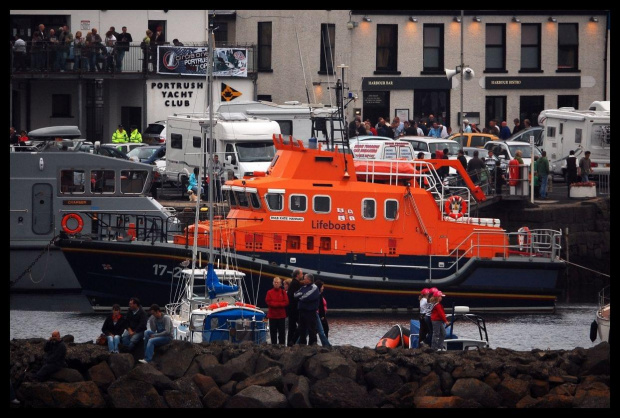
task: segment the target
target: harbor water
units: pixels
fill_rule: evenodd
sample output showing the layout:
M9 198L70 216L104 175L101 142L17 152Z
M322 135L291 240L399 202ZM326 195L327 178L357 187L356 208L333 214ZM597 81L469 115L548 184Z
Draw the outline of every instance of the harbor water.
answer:
M558 304L555 314L481 314L486 322L489 341L491 348L501 347L521 351L528 351L533 349L554 350L571 350L577 347L589 348L598 344L601 340L590 341L590 325L594 319L597 304L589 303L576 303L572 304ZM63 335L71 334L78 343L93 341L100 334L105 314L89 314L59 311L55 312L10 309L10 339L48 338L56 328ZM368 316L357 314L328 316L329 329L329 339L332 345L348 345L374 348L379 339L395 324L400 324L404 327L409 328L410 319L418 319L410 315L385 313ZM460 337L477 337L477 328L472 324L459 322L455 326L454 332Z

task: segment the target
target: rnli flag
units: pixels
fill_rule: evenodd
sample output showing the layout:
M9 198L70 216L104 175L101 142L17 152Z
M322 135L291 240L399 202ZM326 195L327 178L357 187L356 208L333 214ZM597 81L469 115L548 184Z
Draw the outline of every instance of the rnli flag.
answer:
M242 93L234 89L228 85L222 82L221 87L221 100L224 101L228 102L233 100L242 95Z

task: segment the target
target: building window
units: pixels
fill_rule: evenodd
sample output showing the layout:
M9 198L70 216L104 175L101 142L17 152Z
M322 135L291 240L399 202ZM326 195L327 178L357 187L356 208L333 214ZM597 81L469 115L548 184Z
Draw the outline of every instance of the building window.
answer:
M423 72L439 72L444 73L444 27L440 24L424 24L423 41Z
M558 71L578 71L578 51L579 47L578 24L574 23L566 23L562 24L558 24Z
M272 22L258 22L258 71L272 71Z
M393 72L397 71L398 29L398 25L377 25L376 70L377 72L386 71Z
M521 24L521 68L520 72L537 71L541 71L541 28L540 24Z
M486 24L486 32L485 36L486 40L485 63L485 72L500 71L505 71L506 49L506 28L505 24Z
M213 26L218 28L214 32L214 38L216 46L227 46L228 38L228 23L221 21L215 21Z
M522 122L527 118L530 122L531 126L538 126L538 116L541 110L545 109L544 104L544 95L537 96L520 96L520 118Z
M485 126L489 126L489 121L494 120L497 122L497 127L500 128L501 126L501 122L506 120L506 106L507 100L506 96L486 96L486 121Z
M577 95L558 95L558 99L557 106L558 108L565 107L571 107L575 109L579 109L579 96Z
M52 117L71 118L71 95L65 94L52 94Z
M333 64L335 56L335 24L321 24L320 63L320 69L319 74L334 74L334 68Z

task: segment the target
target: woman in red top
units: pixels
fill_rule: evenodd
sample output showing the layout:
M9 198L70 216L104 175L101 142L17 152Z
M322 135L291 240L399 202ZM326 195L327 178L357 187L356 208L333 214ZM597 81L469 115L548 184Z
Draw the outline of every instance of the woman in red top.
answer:
M19 137L18 136L19 144L20 145L26 145L26 143L29 139L27 136L27 135L26 131L22 130Z
M442 350L446 333L444 324L449 325L443 306L441 304L442 299L445 295L441 291L437 290L430 299L430 303L434 303L431 313L431 318L433 330L431 348L435 350Z
M273 345L278 344L285 345L286 343L285 338L286 308L289 304L289 300L287 294L282 287L282 279L276 276L273 280L273 289L268 290L265 300L268 307L267 317L269 318L269 322L271 341Z

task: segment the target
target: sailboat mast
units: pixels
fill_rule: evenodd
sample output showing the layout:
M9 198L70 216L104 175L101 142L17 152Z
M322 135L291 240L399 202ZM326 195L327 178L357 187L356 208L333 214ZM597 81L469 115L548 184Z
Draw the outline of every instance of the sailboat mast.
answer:
M215 47L214 43L214 14L210 20L209 18L209 38L208 47L209 53L208 72L208 81L209 119L209 135L210 147L208 147L206 151L213 151L215 142L213 135L214 116L213 109L213 68ZM214 203L213 194L216 181L213 177L213 166L211 153L208 154L209 159L208 170L209 185L208 190L209 208L208 212L210 229L209 234L209 263L214 263L213 248L213 201ZM206 162L207 156L206 158L207 153L205 151L205 166L207 166ZM206 147L206 141L204 141L203 147Z

